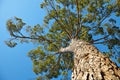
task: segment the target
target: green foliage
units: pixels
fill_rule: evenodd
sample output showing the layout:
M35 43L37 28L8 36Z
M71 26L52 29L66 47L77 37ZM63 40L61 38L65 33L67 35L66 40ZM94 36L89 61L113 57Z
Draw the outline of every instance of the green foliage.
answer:
M120 51L120 28L118 24L117 25L118 22L115 17L119 17L120 15L120 1L118 0L44 0L42 4L40 6L41 8L46 10L47 14L44 18L44 25L42 26L38 24L34 26L29 26L23 27L26 25L25 24L22 20L22 19L15 17L13 19L9 19L7 22L7 28L10 33L11 37L12 38L5 42L8 46L12 47L16 46L18 41L23 42L31 42L36 43L40 46L38 48L31 50L28 54L28 55L31 59L33 63L33 71L40 76L36 79L39 80L44 80L44 79L48 80L50 79L60 77L58 76L63 75L64 77L68 76L68 72L70 69L71 71L74 64L73 61L73 53L60 53L59 50L61 47L65 47L69 45L69 43L72 38L81 39L90 42L94 44L100 44L108 47L108 51L104 51L105 55L109 57L115 56L115 55L119 55L119 56L116 56L118 61L119 62ZM100 36L101 37L95 40L94 37L96 36ZM25 28L24 29L24 30L21 29Z
M6 45L12 48L13 47L14 47L18 44L16 42L6 41L5 40Z
M15 17L13 18L15 19L10 19L8 20L6 26L7 24L7 28L10 33L11 36L15 35L14 34L18 35L16 34L19 33L25 24L22 20L22 19Z
M69 70L71 69L73 65L72 58L72 54L65 54L60 56L56 56L52 54L49 54L42 51L44 50L40 47L36 48L38 49L31 50L28 54L29 57L31 57L31 59L33 62L33 71L37 74L41 73L39 74L41 74L38 79L39 80L40 78L40 80L45 78L45 77L49 79L55 77L53 78L57 78L60 74L65 75L67 75L66 70L66 66ZM65 58L68 57L68 59Z
M120 63L120 58L118 58L118 62Z

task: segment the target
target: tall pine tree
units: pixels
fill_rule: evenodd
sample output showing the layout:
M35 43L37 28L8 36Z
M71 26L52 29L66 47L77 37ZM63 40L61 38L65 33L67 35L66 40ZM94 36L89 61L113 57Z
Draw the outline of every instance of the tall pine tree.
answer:
M120 14L120 1L118 0L44 0L40 7L46 10L47 14L44 18L44 27L39 24L38 24L34 26L26 26L26 22L25 24L22 19L15 17L13 19L9 19L7 22L7 28L12 38L6 41L5 41L7 45L11 47L15 47L19 42L31 42L39 44L37 49L34 49L29 52L28 55L31 59L33 63L33 70L38 76L37 80L48 79L57 78L62 75L62 79L68 80L71 78L69 74L72 70L73 67L74 69L74 52L69 51L61 52L61 48L66 47L68 46L72 39L81 40L88 42L94 45L97 44L101 44L103 48L106 47L108 48L108 51L101 51L105 56L109 57L114 58L119 62L120 62L120 28L118 24L120 22L115 18L119 18ZM22 31L23 27L26 28L26 31Z

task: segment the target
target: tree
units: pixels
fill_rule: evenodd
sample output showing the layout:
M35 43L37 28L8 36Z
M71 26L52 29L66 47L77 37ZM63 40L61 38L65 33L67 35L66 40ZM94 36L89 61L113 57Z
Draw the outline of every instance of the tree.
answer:
M116 19L116 18L120 16L120 1L118 0L44 0L44 1L40 6L47 11L48 14L45 16L44 21L44 27L39 24L38 24L34 26L26 26L26 25L22 20L22 19L16 17L7 21L7 28L10 33L11 37L7 42L6 40L6 44L11 47L15 47L17 45L18 41L23 42L31 42L39 44L37 49L34 49L29 52L28 55L31 59L33 62L33 71L37 74L39 75L37 79L38 80L45 79L45 78L49 80L49 79L56 78L61 75L65 76L61 79L66 79L70 78L70 75L67 75L72 72L72 68L74 68L74 52L68 51L66 52L60 51L63 47L67 47L71 41L72 39L85 41L95 45L96 44L100 44L104 47L108 47L108 51L100 51L106 56L111 58L115 58L119 63L120 61L120 28ZM25 29L26 27L26 31L23 31L23 27Z
M74 80L120 80L120 68L117 67L109 58L105 56L95 47L91 44L82 40L80 40L72 39L72 40L69 46L65 48L61 48L60 51L63 52L74 52L74 65L72 73L72 75L71 79Z

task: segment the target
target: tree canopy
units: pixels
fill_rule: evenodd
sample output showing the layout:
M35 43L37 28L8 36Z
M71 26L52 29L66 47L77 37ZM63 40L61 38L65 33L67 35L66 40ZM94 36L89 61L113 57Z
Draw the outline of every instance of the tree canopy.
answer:
M60 48L68 46L71 39L79 39L84 40L93 44L101 44L104 49L105 45L108 49L108 51L100 51L102 52L109 57L113 57L114 58L119 62L120 62L120 31L119 22L116 18L120 18L120 0L44 0L42 4L39 4L41 8L46 10L47 14L44 18L44 24L42 27L39 23L34 26L30 26L25 23L21 18L15 17L7 21L7 28L10 34L11 38L4 42L10 47L15 47L18 43L29 42L37 43L39 47L28 52L28 55L31 59L33 63L33 70L38 76L37 80L41 80L43 78L49 79L56 78L62 75L64 79L70 78L70 75L68 75L70 72L74 64L73 61L73 54L71 53L61 53L59 52Z

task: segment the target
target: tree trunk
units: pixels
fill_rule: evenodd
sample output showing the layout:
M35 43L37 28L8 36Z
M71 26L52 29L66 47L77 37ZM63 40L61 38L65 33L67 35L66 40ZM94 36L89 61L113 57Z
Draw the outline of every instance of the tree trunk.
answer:
M104 56L98 49L91 44L84 41L78 40L72 40L69 46L65 48L61 48L60 52L61 51L63 52L67 51L71 51L74 52L74 64L71 80L120 80L120 68L117 67L115 63L112 62L109 58Z

